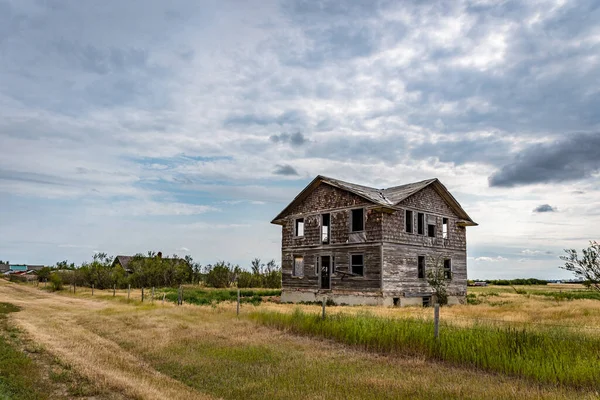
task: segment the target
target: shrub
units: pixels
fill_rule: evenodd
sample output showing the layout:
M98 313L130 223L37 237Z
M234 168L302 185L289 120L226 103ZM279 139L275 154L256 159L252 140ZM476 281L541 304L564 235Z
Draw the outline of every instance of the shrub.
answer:
M58 291L63 289L63 281L61 277L58 273L54 272L55 273L51 273L49 278L50 284L50 289L53 291Z

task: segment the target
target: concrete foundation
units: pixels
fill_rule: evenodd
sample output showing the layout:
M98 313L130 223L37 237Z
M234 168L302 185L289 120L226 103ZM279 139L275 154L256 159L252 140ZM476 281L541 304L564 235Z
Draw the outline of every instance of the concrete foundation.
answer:
M321 302L324 300L331 300L338 305L348 305L352 306L357 305L386 306L390 307L393 306L423 306L423 297L409 297L389 295L373 294L361 294L336 291L293 290L287 290L283 289L281 297L281 303L308 303ZM448 301L448 305L466 304L464 296L449 296ZM432 297L431 306L435 300Z

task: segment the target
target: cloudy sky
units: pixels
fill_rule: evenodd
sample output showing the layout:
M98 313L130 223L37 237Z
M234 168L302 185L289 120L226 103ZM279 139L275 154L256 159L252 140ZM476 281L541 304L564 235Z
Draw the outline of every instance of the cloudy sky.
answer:
M253 257L280 259L280 227L268 223L317 173L376 187L385 187L438 176L480 226L468 229L469 277L474 278L526 277L557 278L571 276L558 268L563 247L581 248L598 236L600 213L600 4L596 1L463 2L331 1L106 1L0 0L0 259L18 262L53 264L62 259L78 262L90 259L94 251L123 255L151 250L190 255L203 264L223 259L247 266Z

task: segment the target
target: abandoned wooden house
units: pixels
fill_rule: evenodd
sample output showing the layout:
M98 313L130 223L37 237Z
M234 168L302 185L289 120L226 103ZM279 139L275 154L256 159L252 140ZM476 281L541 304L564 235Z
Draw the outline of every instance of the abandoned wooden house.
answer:
M444 270L449 304L464 303L466 295L467 275L466 226L477 226L446 188L437 178L384 189L361 186L318 175L271 223L282 225L282 302L310 302L330 299L339 304L404 305L429 305L435 300L433 291L427 281L427 272L437 265Z

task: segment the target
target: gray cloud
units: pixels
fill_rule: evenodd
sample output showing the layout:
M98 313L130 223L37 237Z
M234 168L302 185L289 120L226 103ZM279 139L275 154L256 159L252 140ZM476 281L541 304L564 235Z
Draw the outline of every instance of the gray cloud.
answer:
M533 211L533 212L538 213L552 212L556 212L557 210L556 208L551 206L548 204L544 204L537 206Z
M452 141L445 140L434 142L426 142L411 149L411 156L418 159L422 159L431 157L435 157L444 162L452 162L459 165L469 162L480 162L495 165L510 160L511 141L505 140L491 139L487 138L467 139Z
M289 144L293 147L301 146L308 141L303 134L299 132L295 133L291 134L286 133L282 133L278 135L274 135L270 136L270 140L275 143L282 143Z
M299 175L295 168L289 165L285 164L281 165L276 165L276 169L273 172L273 174L278 175L288 176Z
M504 166L498 171L491 175L488 180L490 186L503 187L511 187L530 184L573 181L589 177L600 169L600 133L581 133L568 135L564 138L547 143L531 145L517 155L513 162Z

